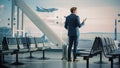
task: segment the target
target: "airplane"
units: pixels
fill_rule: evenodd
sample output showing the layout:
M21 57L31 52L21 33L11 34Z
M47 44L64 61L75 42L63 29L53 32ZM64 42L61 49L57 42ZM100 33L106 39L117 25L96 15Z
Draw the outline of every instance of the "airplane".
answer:
M41 12L51 12L59 10L55 8L46 8L48 9L36 6L36 11Z

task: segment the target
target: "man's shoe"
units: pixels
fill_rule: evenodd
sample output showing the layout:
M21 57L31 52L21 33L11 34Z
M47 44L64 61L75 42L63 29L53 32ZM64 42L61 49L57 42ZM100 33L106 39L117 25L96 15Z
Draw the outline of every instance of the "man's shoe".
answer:
M80 60L78 59L73 59L73 62L78 62Z
M68 62L71 62L73 60L68 60Z

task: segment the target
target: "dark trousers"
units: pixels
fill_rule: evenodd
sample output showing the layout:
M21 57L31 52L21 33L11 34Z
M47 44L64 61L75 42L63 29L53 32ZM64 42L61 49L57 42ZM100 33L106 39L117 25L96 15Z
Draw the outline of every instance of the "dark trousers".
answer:
M68 53L68 60L71 60L71 52L73 44L74 44L73 56L73 60L76 59L76 54L77 50L78 42L79 37L77 36L69 36L69 40Z

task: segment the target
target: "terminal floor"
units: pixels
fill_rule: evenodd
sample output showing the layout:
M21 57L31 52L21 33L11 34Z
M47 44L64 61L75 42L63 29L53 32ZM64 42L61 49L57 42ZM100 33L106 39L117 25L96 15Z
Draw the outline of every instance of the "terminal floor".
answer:
M51 52L47 51L45 54L46 57L50 59L43 60L39 59L42 57L42 52L34 52L33 54L34 58L28 58L29 54L30 53L19 54L19 61L25 64L23 65L11 65L11 62L12 64L15 60L15 55L6 55L5 57L5 61L9 63L5 63L4 66L5 67L1 66L0 67L0 68L4 68L4 67L11 68L86 68L86 63L85 59L84 61L82 57L78 57L79 61L77 62L68 62L65 60L61 60L62 54L62 52ZM105 64L96 64L95 62L99 61L99 56L99 55L92 58L90 58L90 64L89 68L110 68L110 62L104 57L103 56L103 61L107 63ZM120 65L114 64L114 68L120 68ZM115 59L115 61L116 63L117 59Z

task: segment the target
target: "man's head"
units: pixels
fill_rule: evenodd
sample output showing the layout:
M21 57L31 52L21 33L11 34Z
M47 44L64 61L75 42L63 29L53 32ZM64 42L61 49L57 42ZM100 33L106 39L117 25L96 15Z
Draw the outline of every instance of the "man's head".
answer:
M70 9L71 13L77 13L77 7L73 7Z

